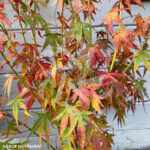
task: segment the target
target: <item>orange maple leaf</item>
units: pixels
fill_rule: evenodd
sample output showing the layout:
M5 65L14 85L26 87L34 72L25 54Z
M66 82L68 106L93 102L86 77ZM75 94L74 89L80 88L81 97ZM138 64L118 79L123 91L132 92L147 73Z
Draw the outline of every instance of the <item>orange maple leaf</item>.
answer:
M118 31L114 33L114 37L113 42L117 50L120 42L121 41L123 42L132 48L135 48L134 44L131 42L127 36L130 35L136 35L136 33L130 30L121 30L123 29L119 30Z
M118 15L115 13L111 11L107 14L106 14L102 22L104 22L106 20L111 31L113 34L113 21L118 22L116 23L123 25L121 26L125 26L122 22Z
M8 19L0 9L0 21L4 22L8 27L10 27L10 23Z

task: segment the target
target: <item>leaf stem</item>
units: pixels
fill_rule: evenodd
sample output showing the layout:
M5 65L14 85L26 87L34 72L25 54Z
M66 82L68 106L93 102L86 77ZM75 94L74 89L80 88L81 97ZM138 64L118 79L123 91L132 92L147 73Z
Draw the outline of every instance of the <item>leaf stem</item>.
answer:
M31 27L32 38L35 45L36 45L36 40L35 36L33 32L33 29Z
M146 43L148 41L149 37L146 37L138 52L137 52L135 56L134 54L134 56L129 65L128 65L123 73L125 73L127 71L134 61L136 57L141 51Z
M1 50L0 53L3 58L11 69L18 79L19 76L18 73L14 70L10 63L5 56Z
M19 18L19 23L21 30L24 43L26 43L26 41L23 29L22 24ZM19 15L19 14L18 13L18 15Z
M116 58L117 52L117 48L115 48L115 49L112 62L110 68L109 72L110 71L111 72L113 68ZM122 11L121 9L119 13L119 19L122 20ZM122 2L120 2L120 9L122 8ZM121 24L119 24L119 31L121 28Z
M61 25L61 32L62 36L64 32L64 28L62 23ZM63 17L64 11L64 5L63 5L61 17ZM61 57L63 54L63 46L61 46ZM62 39L62 44L63 42L63 35L61 41ZM61 19L61 18L60 17L60 19Z
M9 66L16 76L16 77L20 77L19 76L15 70L13 68L10 63L2 52L0 51L1 54L4 59ZM17 53L17 51L13 44L12 43L7 33L5 33L14 51ZM28 69L27 70L27 71L29 75L32 79L33 82L37 89L38 87L36 83ZM6 31L5 25L3 23L2 21L2 24L4 29L2 29ZM24 42L25 42L25 41L24 40Z
M92 18L90 13L89 15L89 21L90 29L89 27L90 33L90 42L89 40L91 46L92 44ZM90 0L88 0L88 10L90 10Z

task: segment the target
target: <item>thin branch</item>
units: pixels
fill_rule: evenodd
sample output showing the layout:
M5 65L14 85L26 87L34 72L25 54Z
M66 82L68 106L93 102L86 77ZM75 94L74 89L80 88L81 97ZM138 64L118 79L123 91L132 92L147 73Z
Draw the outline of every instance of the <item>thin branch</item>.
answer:
M111 64L109 72L110 71L111 72L113 68L116 58L117 52L117 48L115 48L113 59ZM119 13L119 17L121 21L122 19L122 11L121 9ZM120 9L122 8L122 2L120 2ZM120 30L121 26L121 24L119 24L119 29L117 30Z

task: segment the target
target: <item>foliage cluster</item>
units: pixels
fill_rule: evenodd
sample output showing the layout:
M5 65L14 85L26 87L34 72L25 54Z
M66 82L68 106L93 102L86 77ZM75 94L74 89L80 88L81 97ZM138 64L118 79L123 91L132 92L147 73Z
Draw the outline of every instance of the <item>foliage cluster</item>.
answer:
M6 0L0 4L0 29L1 27L0 53L3 60L0 66L1 72L7 69L10 73L5 75L6 79L3 87L5 94L0 97L0 119L7 121L7 127L1 133L1 137L8 139L11 134L19 134L24 132L24 130L30 131L26 142L28 142L31 135L34 134L39 137L39 143L46 142L48 148L56 149L50 144L50 124L58 130L59 136L59 141L63 150L81 149L90 150L111 149L113 142L113 135L110 131L111 126L108 126L106 113L112 108L115 112L114 118L117 118L119 124L124 123L124 118L128 110L134 111L136 101L140 101L144 103L144 96L147 96L143 78L148 70L150 70L150 57L149 48L147 43L149 39L149 16L142 18L139 14L132 16L131 5L143 7L141 0L116 0L110 11L105 15L103 20L98 25L94 25L94 17L100 12L96 7L103 2L100 0L53 0L53 3L58 4L59 10L57 20L61 24L57 26L57 30L52 30L53 24L44 19L40 12L40 6L44 9L48 9L49 0ZM32 127L27 126L27 117L35 117L31 113L32 105L37 102L40 104L41 112L33 112L37 118ZM130 31L124 23L130 17L136 27ZM18 93L15 93L15 98L11 100L12 86L16 81ZM8 101L7 106L12 106L13 115L5 110L2 104ZM14 24L18 24L20 28L19 32L14 31L12 28ZM24 116L22 120L18 119L19 112L24 109ZM9 19L9 14L8 7L14 13L13 18ZM27 40L29 35L32 36L32 41ZM140 71L140 65L143 65L143 72ZM39 39L43 39L44 43L41 45ZM7 140L2 145L11 142ZM22 36L20 41L17 40ZM50 52L51 56L47 56ZM22 130L18 127L22 126ZM127 15L124 18L123 14ZM42 136L44 133L45 139Z

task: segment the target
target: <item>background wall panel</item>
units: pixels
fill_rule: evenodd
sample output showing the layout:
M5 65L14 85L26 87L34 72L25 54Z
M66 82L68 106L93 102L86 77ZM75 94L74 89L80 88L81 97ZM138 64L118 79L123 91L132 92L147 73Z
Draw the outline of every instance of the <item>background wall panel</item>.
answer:
M150 145L150 103L145 103L145 112L142 105L143 104L137 104L137 108L134 114L130 112L127 113L127 116L125 120L126 124L121 127L117 125L117 121L113 119L114 111L112 110L107 114L108 118L108 123L113 126L114 130L115 131L111 130L110 132L114 132L115 135L114 140L115 144L113 147L114 150L119 149L137 149L135 148L141 149ZM95 18L95 22L93 22L93 25L97 25L100 24L102 20L105 15L110 9L115 0L111 0L110 2L107 0L103 0L101 4L97 4L96 6L98 9L98 13ZM54 17L55 6L50 3L48 7L50 8L48 10L41 6L40 11L46 20L53 24L55 26L54 27L58 24L59 27L59 22L56 23ZM144 2L144 5L145 9L141 8L137 6L133 6L133 16L139 12L142 16L146 16L150 15L150 2ZM50 143L54 145L58 145L60 144L56 143L56 139L58 139L57 131L54 131L51 126L50 132L51 136L50 139ZM8 68L7 67L5 72L0 72L0 94L2 94L3 96L3 91L2 86L6 79L3 75L7 72ZM145 84L148 90L148 95L150 95L150 75L148 72L145 77L147 81ZM15 137L16 142L17 141L21 141L25 140L25 136L27 136L27 132L22 136L14 135L11 137ZM133 19L126 19L124 18L123 22L128 25L132 25L132 29L134 28ZM37 108L39 108L38 102L37 104L36 102L32 108L31 113L33 115L32 111L39 112L42 110ZM18 32L22 32L19 30L19 25L15 22L12 27L13 31ZM25 35L27 38L29 43L33 41L32 40L31 31L28 31ZM11 6L7 6L9 10L6 12L9 14L8 18L12 19L14 14L13 13L10 7ZM15 97L15 94L17 91L16 83L14 81L12 91L13 95L11 98ZM35 119L36 119L36 117L34 118L29 118L28 120L28 124L31 128L32 127ZM36 136L32 135L31 139L33 144L38 144L38 139ZM48 47L44 52L44 54L50 56L52 55L52 51ZM4 121L0 120L0 128L6 127L6 123ZM20 34L17 34L16 41L22 42L22 38ZM19 114L19 119L22 120L23 116L23 109ZM44 41L44 39L40 38L39 37L38 41L41 45ZM5 109L12 113L11 107L8 107ZM42 145L43 149L46 149L46 146L43 142ZM3 61L1 57L0 58L0 63ZM125 14L123 17L127 16ZM17 70L20 71L20 68ZM142 69L141 67L141 71L143 71Z

